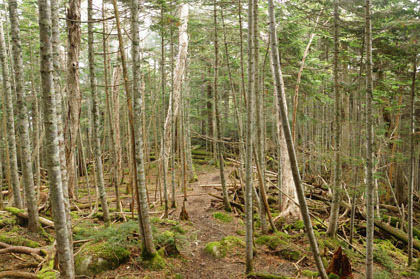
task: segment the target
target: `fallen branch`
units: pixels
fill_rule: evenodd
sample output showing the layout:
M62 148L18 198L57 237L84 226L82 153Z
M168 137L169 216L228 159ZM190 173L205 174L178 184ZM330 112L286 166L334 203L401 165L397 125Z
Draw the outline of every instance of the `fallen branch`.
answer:
M14 271L4 271L0 272L0 278L18 278L23 279L21 278L30 279L36 279L39 277L35 274L26 272Z
M28 219L28 215L23 210L13 207L6 207L5 210L11 213L21 219L24 219L26 222ZM45 218L41 217L39 217L39 221L42 225L50 227L54 227L54 222Z

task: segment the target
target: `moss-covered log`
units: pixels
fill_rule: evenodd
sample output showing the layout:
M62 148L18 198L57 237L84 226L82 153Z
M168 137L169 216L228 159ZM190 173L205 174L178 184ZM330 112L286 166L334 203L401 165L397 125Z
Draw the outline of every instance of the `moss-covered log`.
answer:
M252 279L289 279L289 277L267 273L252 272L247 275L247 278Z
M377 220L375 220L375 226L383 230L400 240L404 242L404 243L408 243L408 237L406 233L387 224L381 221ZM413 243L413 247L419 251L420 251L420 243L418 240L414 240Z

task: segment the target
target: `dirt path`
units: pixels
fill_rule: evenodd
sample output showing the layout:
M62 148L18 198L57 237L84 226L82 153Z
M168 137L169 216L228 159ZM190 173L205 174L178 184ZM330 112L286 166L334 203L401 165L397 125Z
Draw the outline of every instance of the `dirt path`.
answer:
M217 194L221 192L211 187L201 187L200 185L216 184L220 183L220 176L218 170L212 170L211 172L199 174L198 181L189 186L187 202L186 203L186 209L189 215L189 222L191 226L190 234L193 233L197 235L197 239L191 243L190 247L183 256L187 259L184 266L179 271L186 279L205 278L244 278L243 274L245 266L242 257L243 251L234 251L233 256L220 259L217 259L207 254L204 250L207 243L214 241L220 241L223 237L231 235L237 235L237 231L243 227L238 218L233 218L232 222L226 223L219 221L213 217L214 212L221 211L211 206L212 197L208 193ZM178 207L171 217L178 219L182 205L183 198L177 198Z

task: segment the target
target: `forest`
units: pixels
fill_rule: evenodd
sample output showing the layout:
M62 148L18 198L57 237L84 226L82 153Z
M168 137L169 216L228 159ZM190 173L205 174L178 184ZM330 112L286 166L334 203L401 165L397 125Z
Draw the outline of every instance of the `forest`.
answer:
M65 0L8 0L0 3L0 278L113 278L224 279L233 278L270 279L312 278L361 279L420 278L420 101L417 97L420 48L420 2L416 0Z

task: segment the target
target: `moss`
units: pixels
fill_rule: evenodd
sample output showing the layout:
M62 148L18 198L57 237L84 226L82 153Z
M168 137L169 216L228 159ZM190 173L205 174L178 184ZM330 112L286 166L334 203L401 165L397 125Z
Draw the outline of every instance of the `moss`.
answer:
M96 274L108 270L117 268L120 264L126 262L130 255L130 251L129 251L123 247L116 245L115 242L112 246L109 242L98 242L86 246L82 253L77 254L75 258L75 262L76 268L80 274Z
M303 270L301 274L303 274L301 275L309 278L314 278L318 277L319 273L317 272L312 271L308 270Z
M294 247L290 246L289 247L282 249L279 252L279 254L281 257L290 261L297 261L300 259L301 255L300 251Z
M204 249L206 253L216 258L222 258L226 256L226 247L223 246L220 241L217 241L213 242L208 242Z
M38 242L28 239L22 237L17 235L12 232L6 232L1 234L0 235L0 242L3 242L12 245L21 246L25 246L33 248L36 248L41 246Z
M285 246L287 245L287 241L290 237L290 236L282 232L277 232L273 235L263 235L259 236L256 240L256 243L260 245L265 245L269 247L270 249L274 250L278 248L280 246Z
M37 273L37 277L40 279L54 279L59 278L59 272L53 269L54 261L55 260L52 260L48 262L48 265L46 265Z
M221 258L225 257L230 250L235 247L245 247L245 242L240 238L236 236L226 236L220 241L209 242L204 248L205 252L212 256L216 258Z
M246 233L245 230L241 229L239 229L235 231L235 233L241 236L245 236Z
M154 270L160 270L165 268L166 267L166 263L163 257L163 255L164 251L161 249L151 258L145 261L144 262L145 267Z
M24 213L24 210L22 209L17 208L13 207L5 207L4 209L9 212L15 215L19 214L20 213Z
M294 228L296 230L301 230L305 229L305 226L302 220L297 220L296 222L292 224L292 228Z
M339 276L333 273L332 273L328 275L328 278L331 279L340 279Z
M230 223L232 220L233 219L232 216L226 214L221 212L215 212L213 215L214 218L222 222L226 223Z

